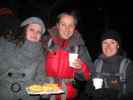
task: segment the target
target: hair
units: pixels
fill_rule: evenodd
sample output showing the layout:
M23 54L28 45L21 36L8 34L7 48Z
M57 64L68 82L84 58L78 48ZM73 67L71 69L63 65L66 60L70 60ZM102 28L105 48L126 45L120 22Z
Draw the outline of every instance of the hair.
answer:
M57 18L57 24L63 16L68 15L73 17L74 19L74 24L77 25L78 21L78 19L75 11L69 11L71 12L67 11L69 12L64 12L58 15Z
M13 43L16 44L17 47L19 47L23 45L26 39L26 30L28 26L27 24L26 26L22 27L16 27L16 29L15 30L11 29L9 29L3 32L0 36L1 37L2 37L8 41Z

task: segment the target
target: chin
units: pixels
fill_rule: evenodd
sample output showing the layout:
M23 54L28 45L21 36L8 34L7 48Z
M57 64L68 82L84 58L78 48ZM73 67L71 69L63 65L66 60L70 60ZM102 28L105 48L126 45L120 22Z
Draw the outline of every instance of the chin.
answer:
M66 40L70 38L68 37L62 37L62 39Z
M38 42L38 40L33 39L29 39L29 41L34 42Z

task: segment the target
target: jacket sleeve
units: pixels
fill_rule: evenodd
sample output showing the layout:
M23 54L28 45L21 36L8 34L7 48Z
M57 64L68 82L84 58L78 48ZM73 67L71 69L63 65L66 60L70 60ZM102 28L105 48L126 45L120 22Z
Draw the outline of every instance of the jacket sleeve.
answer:
M38 56L38 60L36 61L37 63L35 75L34 79L35 77L35 82L40 83L42 83L48 80L46 80L46 75L44 67L45 63L44 65L45 61L44 63L44 54L42 49L40 52L40 55Z
M82 64L82 72L84 76L85 80L89 80L90 76L90 71L85 64Z
M86 64L87 67L91 72L93 68L93 65L91 57L86 46L84 45L80 45L79 48L80 48L79 52L80 58L84 64Z
M75 79L79 80L80 81L84 81L89 80L90 76L90 72L91 73L89 69L85 63L82 63L82 68L78 71L77 71L75 75Z
M79 52L80 58L83 62L84 63L86 64L90 71L91 71L91 70L93 67L93 65L91 57L89 51L83 38L81 34L79 32L77 35L76 43L78 43L79 48Z
M90 71L87 67L86 64L83 63L82 65L82 69L80 71L76 72L75 77L74 75L74 80L75 80L74 84L73 84L75 88L79 89L84 88L84 86L88 79L89 81L90 77Z
M133 62L130 62L127 68L126 77L127 75L127 93L133 93Z
M77 40L76 40L78 44L79 48L78 54L79 52L79 58L81 59L82 63L82 70L77 73L76 76L77 77L81 80L83 81L84 80L88 80L90 76L91 70L93 67L93 65L91 57L88 50L82 37L79 33L77 36Z

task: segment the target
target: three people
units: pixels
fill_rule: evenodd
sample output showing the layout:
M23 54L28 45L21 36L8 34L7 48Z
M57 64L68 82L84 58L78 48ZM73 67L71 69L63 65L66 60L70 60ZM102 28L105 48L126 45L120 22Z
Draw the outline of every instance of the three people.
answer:
M60 14L57 21L56 26L55 26L48 30L49 35L44 36L48 43L44 43L46 50L45 55L43 53L42 46L40 40L45 31L45 26L43 22L40 18L35 17L31 17L22 22L21 25L20 33L16 33L11 30L0 36L0 56L1 54L0 61L1 66L0 69L0 98L4 100L38 100L37 96L33 97L28 95L25 90L25 87L29 84L33 82L39 82L39 81L43 82L44 78L45 71L50 82L54 82L59 84L63 89L65 93L55 97L54 98L65 100L64 99L70 100L68 99L73 99L77 96L77 91L73 83L75 78L80 81L83 80L89 80L90 76L90 72L89 67L92 67L92 62L90 56L83 40L79 32L76 29L77 19L73 12L69 13L65 12ZM102 88L110 89L114 91L118 91L117 97L128 94L133 93L133 89L132 87L133 81L132 77L133 73L132 61L122 54L121 50L121 41L119 36L117 32L113 31L109 31L102 35L101 46L102 51L99 57L95 60L93 73L94 77L102 78L104 83ZM69 53L77 53L79 58L75 60L73 64L76 67L72 68L69 64ZM44 63L44 69L43 66L43 57L45 56Z
M57 83L62 87L65 92L65 93L58 97L55 98L59 99L63 99L61 100L68 99L75 99L73 98L77 95L77 91L73 84L74 78L78 79L79 80L88 80L89 78L90 73L89 69L92 65L91 59L87 49L83 40L80 34L76 29L77 21L77 19L74 13L72 12L64 12L64 13L59 14L58 19L56 24L57 25L48 30L49 33L50 34L45 37L47 39L48 43L47 47L47 51L45 55L45 63L44 67L46 71L47 77L49 77L50 81L53 82ZM73 64L76 67L72 68L69 64L69 54L71 53L77 53L78 55L78 59L75 60Z
M43 62L43 51L41 43L40 44L41 37L44 33L46 29L44 24L42 20L40 18L36 17L32 17L28 18L21 23L20 28L15 27L14 29L18 29L18 31L11 29L4 31L0 38L0 73L0 99L3 100L37 100L40 98L37 96L32 96L28 95L25 89L27 85L31 84L32 83L43 81L44 77Z

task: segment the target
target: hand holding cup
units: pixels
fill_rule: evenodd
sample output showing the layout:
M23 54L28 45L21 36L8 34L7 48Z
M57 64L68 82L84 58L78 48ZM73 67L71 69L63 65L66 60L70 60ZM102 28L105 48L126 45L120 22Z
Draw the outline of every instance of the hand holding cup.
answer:
M78 60L78 54L76 53L69 53L69 66L73 68L80 69L81 67L81 62L79 58Z
M93 84L95 88L95 89L99 89L102 88L103 83L103 79L101 78L94 78L93 80Z

